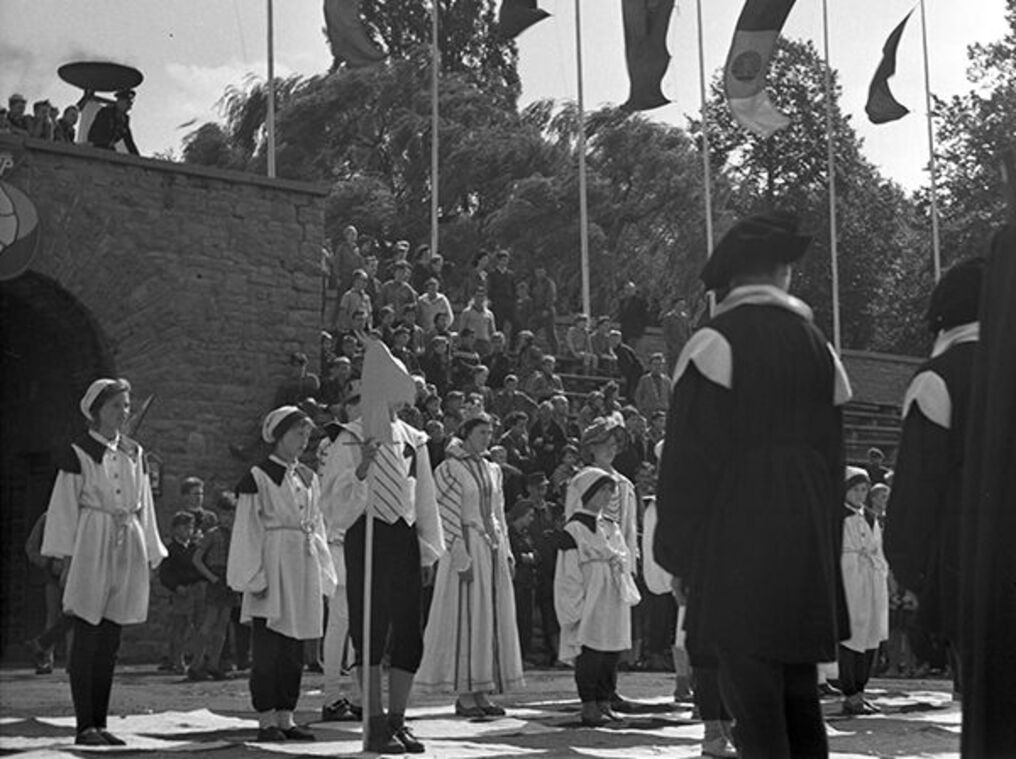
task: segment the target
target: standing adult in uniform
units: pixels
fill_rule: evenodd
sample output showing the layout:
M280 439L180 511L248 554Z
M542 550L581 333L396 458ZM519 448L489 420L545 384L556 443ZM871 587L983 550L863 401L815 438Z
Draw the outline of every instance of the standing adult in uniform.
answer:
M817 662L833 660L846 623L839 566L839 537L843 463L841 407L851 394L840 360L814 324L810 307L788 294L792 264L803 255L811 238L799 236L795 217L780 213L751 217L736 224L718 245L701 276L707 288L724 295L713 319L690 339L677 362L657 495L659 521L654 543L654 557L688 593L687 638L717 655L723 700L736 721L735 736L741 757L827 756L828 748L817 688Z
M58 462L58 472L48 507L41 555L63 560L67 572L62 604L65 614L74 616L69 672L77 729L76 745L124 745L124 741L106 731L109 700L122 625L146 622L149 603L149 566L155 568L168 553L159 538L150 483L142 448L123 433L130 411L130 383L124 379L99 379L92 383L81 400L80 408L89 423L89 430L75 439Z
M918 369L906 393L903 406L904 423L890 500L885 538L885 553L897 581L907 594L917 595L919 626L942 639L949 647L956 692L960 692L962 680L956 647L959 629L960 581L960 544L966 432L970 403L973 369L980 331L978 316L985 259L975 258L957 264L944 275L933 292L927 316L928 326L936 336L931 358Z
M259 717L258 741L315 740L312 732L295 724L294 717L302 680L304 641L322 638L324 615L323 598L333 593L336 579L319 504L320 487L315 472L298 461L307 445L313 425L307 414L295 406L280 406L266 415L262 425L262 439L273 447L266 461L252 467L236 488L238 500L227 566L227 582L235 590L242 593L241 622L252 624L252 659L250 685L253 706Z

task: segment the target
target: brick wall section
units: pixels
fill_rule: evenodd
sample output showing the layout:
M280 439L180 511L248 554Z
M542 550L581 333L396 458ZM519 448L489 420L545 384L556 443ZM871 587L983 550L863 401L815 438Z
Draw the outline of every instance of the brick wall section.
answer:
M163 459L163 495L159 500L160 523L178 507L179 479L193 473L220 487L235 484L244 467L229 455L228 444L251 442L258 433L260 419L287 372L287 354L298 349L316 357L319 343L321 283L318 268L323 231L323 187L110 153L106 151L0 136L0 150L14 154L15 166L4 178L30 195L39 210L43 232L40 248L30 269L54 280L91 312L111 350L118 373L132 380L137 403L151 393L158 394L138 438ZM126 658L150 653L153 625L127 633ZM157 628L163 614L158 595L152 616Z

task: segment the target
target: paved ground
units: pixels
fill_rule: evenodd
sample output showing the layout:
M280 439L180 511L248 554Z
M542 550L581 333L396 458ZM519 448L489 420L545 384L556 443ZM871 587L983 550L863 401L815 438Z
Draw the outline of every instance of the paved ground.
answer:
M117 674L109 728L129 742L127 748L75 749L67 678L62 672L39 678L27 670L0 671L0 753L44 759L96 753L142 753L154 757L185 752L215 752L216 759L271 759L266 753L338 757L356 755L360 748L358 724L334 723L313 725L319 741L312 744L252 744L256 724L250 717L246 679L194 684L152 671L152 667L127 667ZM692 720L689 704L672 704L665 696L672 690L672 679L664 674L621 673L621 691L628 697L644 700L647 709L620 727L609 729L578 728L577 708L570 671L528 672L526 691L501 699L509 709L509 717L480 722L454 718L448 697L430 695L417 697L410 715L416 734L428 744L429 756L453 759L520 756L636 759L661 756L696 757L703 727ZM825 703L832 754L839 759L858 757L958 757L960 718L958 705L950 702L949 684L943 681L876 680L869 693L885 712L873 717L846 719L835 717L840 705L831 699ZM314 723L324 700L321 675L305 676L298 721Z

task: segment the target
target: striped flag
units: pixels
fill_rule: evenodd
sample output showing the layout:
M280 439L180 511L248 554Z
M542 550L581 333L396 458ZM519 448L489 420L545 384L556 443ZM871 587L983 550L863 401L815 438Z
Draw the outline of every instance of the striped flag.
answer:
M906 25L913 12L912 9L891 33L887 39L882 51L883 55L871 82L865 110L871 122L875 124L882 124L897 120L909 113L908 109L897 101L889 88L888 81L896 72L896 62L898 46Z
M360 0L324 0L324 12L326 24L326 31L333 57L338 61L343 61L350 68L365 67L382 61L386 55L369 38L360 20Z
M774 107L765 90L765 81L776 41L796 0L746 0L737 24L725 67L724 84L728 103L735 118L743 127L762 137L768 137L789 125L790 119Z
M502 36L509 39L513 39L531 26L551 15L546 11L538 8L536 0L503 0L499 11L498 22L498 27Z
M661 83L671 60L666 43L670 19L674 5L674 0L622 0L626 61L630 84L629 99L620 107L628 111L639 111L652 109L671 102L662 94Z

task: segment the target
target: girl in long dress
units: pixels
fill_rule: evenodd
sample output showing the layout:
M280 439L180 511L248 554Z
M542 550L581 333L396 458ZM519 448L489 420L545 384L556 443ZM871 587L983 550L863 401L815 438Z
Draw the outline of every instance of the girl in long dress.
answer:
M417 680L422 688L457 692L456 714L473 717L505 715L504 709L490 701L487 695L517 689L524 685L512 581L514 559L509 547L501 469L483 457L493 435L490 417L481 414L465 422L460 430L461 440L450 444L446 459L435 472L439 508L449 550L439 561L432 604L424 638L424 654Z
M78 436L58 463L59 469L48 507L41 555L64 560L67 573L63 598L63 613L74 617L69 673L77 726L76 744L93 746L122 745L126 742L106 731L109 700L122 625L146 622L149 604L149 566L155 568L168 553L159 538L150 483L142 448L123 434L130 410L130 383L123 379L100 379L91 384L79 405L89 424L89 431Z

